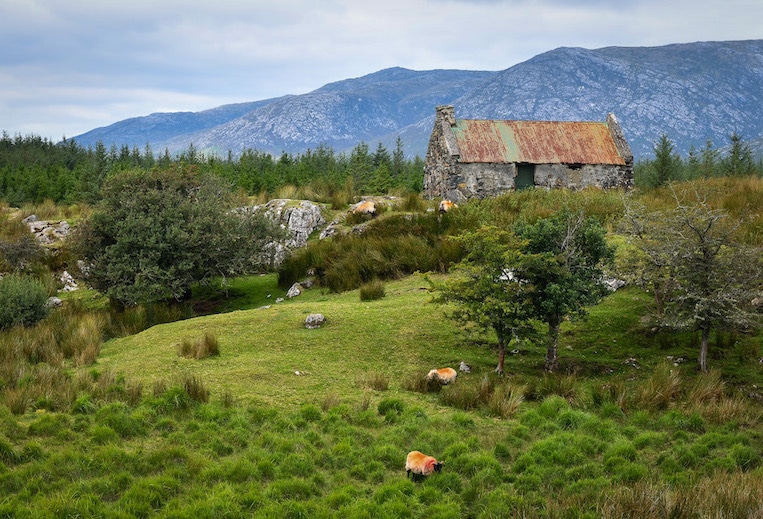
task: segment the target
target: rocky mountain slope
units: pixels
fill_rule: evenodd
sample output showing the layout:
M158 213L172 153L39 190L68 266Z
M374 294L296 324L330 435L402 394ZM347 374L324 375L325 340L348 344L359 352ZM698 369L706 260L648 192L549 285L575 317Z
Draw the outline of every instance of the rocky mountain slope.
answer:
M143 147L148 141L154 150L183 151L192 143L197 150L225 155L230 149L234 154L248 148L279 154L283 151L298 153L324 144L342 153L364 140L373 148L378 141L392 149L398 136L402 138L407 156L424 155L434 119L434 107L439 104L455 104L456 117L545 120L604 120L608 112L615 112L637 158L649 155L656 140L665 132L676 144L676 150L685 154L691 146L701 149L709 138L717 148L724 146L734 131L748 142L763 136L763 40L728 42L702 42L654 47L609 47L600 49L558 48L499 72L446 70L416 71L399 68L386 69L363 77L335 82L309 93L244 104L229 105L197 113L159 114L127 120L74 137L83 145L102 143Z

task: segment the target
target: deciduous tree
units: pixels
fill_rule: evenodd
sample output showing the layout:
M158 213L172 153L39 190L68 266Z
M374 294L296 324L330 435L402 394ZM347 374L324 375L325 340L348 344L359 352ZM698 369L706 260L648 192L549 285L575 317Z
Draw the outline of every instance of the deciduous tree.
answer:
M439 293L437 300L442 303L455 303L455 307L451 314L452 318L464 324L473 324L483 330L493 330L497 336L498 350L498 362L496 370L499 374L504 372L505 351L512 340L518 341L534 335L532 308L528 304L528 297L523 292L529 287L512 275L511 268L519 262L521 254L519 240L513 233L492 227L483 227L477 231L461 235L458 239L466 251L465 257L452 271L451 276L444 282L431 284Z
M536 318L548 325L545 369L552 373L558 366L558 342L560 326L566 318L586 316L586 307L598 303L607 292L603 280L605 267L612 263L615 250L606 243L605 231L597 220L575 211L565 209L552 216L538 220L532 224L521 224L517 226L517 233L523 241L522 254L518 263L513 269L515 277L528 283L531 289L524 292Z
M456 275L440 287L442 301L455 303L459 306L452 316L461 321L472 322L484 328L492 327L497 334L499 350L498 372L503 370L503 355L509 340L534 337L533 321L547 324L545 370L552 372L558 368L558 341L561 322L570 317L581 317L585 315L585 307L596 303L608 292L602 282L604 266L612 261L614 251L605 241L604 230L596 220L572 211L564 210L552 216L529 223L518 224L514 232L488 227L460 238L467 254L456 270Z
M669 209L649 211L631 201L626 212L626 230L636 248L634 252L646 261L639 273L643 286L653 286L659 293L657 322L674 329L699 331L701 336L698 364L702 371L708 371L707 358L711 332L719 327L732 328L743 328L759 324L761 315L750 305L753 299L760 296L763 252L758 248L746 246L737 239L736 231L744 221L732 219L725 210L711 207L708 196L695 187L673 187L674 206Z

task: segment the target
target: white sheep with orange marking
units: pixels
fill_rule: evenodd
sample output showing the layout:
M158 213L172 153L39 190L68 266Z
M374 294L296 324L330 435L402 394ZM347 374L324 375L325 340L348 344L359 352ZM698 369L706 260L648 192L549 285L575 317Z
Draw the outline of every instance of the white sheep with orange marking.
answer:
M449 200L442 200L439 204L439 211L442 215L442 213L446 213L453 209L458 208L457 204Z
M352 209L352 214L358 214L369 215L375 218L377 210L375 202L370 200L366 200L355 205Z
M435 472L440 472L442 468L443 463L436 460L434 457L426 455L419 451L412 451L408 453L405 466L407 477L411 477L414 481L419 478L423 478L428 476Z
M427 380L438 380L441 384L446 385L455 382L456 378L458 374L456 370L447 366L446 368L432 369L427 375Z

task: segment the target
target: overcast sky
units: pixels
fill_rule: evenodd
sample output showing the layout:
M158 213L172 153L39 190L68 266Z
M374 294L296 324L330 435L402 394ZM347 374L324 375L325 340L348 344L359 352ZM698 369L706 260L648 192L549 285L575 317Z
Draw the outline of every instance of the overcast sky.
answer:
M128 118L166 111L199 111L229 103L261 100L283 95L305 93L334 81L357 77L395 66L419 70L439 69L502 70L558 47L653 46L701 41L763 39L763 0L268 0L0 0L0 129L12 135L36 134L56 141Z

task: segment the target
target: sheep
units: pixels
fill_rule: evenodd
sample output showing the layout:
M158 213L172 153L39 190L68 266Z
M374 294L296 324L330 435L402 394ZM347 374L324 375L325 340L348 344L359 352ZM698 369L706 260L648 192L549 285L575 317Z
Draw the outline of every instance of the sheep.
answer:
M377 209L375 203L372 201L368 200L359 203L352 208L352 214L358 214L369 215L375 218Z
M442 215L442 213L446 213L453 209L457 208L458 206L457 204L451 201L447 200L442 200L439 204L439 211Z
M432 369L427 375L427 380L438 380L441 384L446 385L455 382L456 378L458 374L453 368L447 367L448 368Z
M437 461L434 457L426 455L418 451L410 451L407 456L405 466L406 472L406 476L416 481L430 475L434 472L441 472L443 463Z

